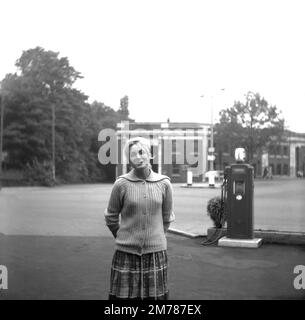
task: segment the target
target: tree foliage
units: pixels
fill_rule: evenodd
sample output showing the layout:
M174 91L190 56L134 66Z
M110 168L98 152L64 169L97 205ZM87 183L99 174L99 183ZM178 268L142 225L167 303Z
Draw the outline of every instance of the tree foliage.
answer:
M27 78L27 80L36 85L38 90L41 91L48 90L48 86L51 91L63 90L63 88L71 88L77 79L82 78L81 74L70 65L67 57L59 58L59 52L47 51L40 47L35 48L24 51L20 58L16 61L16 65L22 76Z
M264 148L268 149L269 145L273 140L281 138L284 131L284 122L279 111L276 106L269 105L267 101L258 93L254 93L249 91L244 102L236 101L232 107L220 111L220 117L219 121L215 126L215 141L219 148L223 149L227 146L232 150L238 147L244 147L247 149L250 161L253 161L253 154L260 151Z
M16 61L17 73L8 75L2 80L1 86L2 98L5 97L4 132L4 150L8 152L8 167L21 169L30 168L32 176L36 172L39 177L44 168L49 168L52 157L52 105L55 109L56 177L61 181L70 181L68 182L101 180L106 176L105 169L98 162L97 154L98 148L97 139L99 131L104 128L115 128L117 122L125 118L128 113L128 104L124 115L96 101L89 105L86 95L73 87L76 80L82 78L81 74L72 67L66 57L60 58L58 53L44 50L39 47L22 52L21 57Z

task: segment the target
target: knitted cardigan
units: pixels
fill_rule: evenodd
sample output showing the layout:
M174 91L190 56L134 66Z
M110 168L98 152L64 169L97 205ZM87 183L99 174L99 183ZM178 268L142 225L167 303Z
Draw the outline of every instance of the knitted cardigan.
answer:
M172 186L168 177L151 171L150 175L145 180L141 179L136 176L133 169L128 173L119 177L115 182L112 190L108 206L105 212L105 218L106 224L116 239L116 249L127 252L140 255L147 253L155 252L167 249L167 243L165 234L170 222L174 221L172 194Z

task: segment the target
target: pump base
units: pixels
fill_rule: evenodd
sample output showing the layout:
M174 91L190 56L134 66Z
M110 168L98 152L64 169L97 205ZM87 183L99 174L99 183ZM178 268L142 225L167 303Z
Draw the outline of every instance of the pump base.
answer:
M235 239L224 237L222 237L218 242L218 246L231 247L251 248L258 248L262 243L262 238L246 239Z

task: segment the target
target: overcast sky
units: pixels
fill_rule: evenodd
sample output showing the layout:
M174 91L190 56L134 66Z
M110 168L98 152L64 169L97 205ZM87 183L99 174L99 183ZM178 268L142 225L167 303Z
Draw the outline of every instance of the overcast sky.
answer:
M248 90L260 93L271 104L281 109L288 128L300 132L305 132L305 92L304 88L305 68L305 2L293 0L278 1L216 0L207 1L183 0L88 0L84 1L52 0L1 0L1 26L0 79L10 72L15 72L14 64L24 50L40 46L47 50L55 51L69 58L70 64L85 77L77 82L75 86L88 95L90 102L97 100L117 110L123 96L128 94L130 116L137 121L178 121L209 122L211 118L212 95L215 120L220 109L232 106L234 100L242 100Z

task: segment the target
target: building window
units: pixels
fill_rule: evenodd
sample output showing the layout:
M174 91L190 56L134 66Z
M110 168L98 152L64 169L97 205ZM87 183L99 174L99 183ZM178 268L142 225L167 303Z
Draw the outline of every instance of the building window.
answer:
M180 173L180 165L174 164L172 166L172 174L175 175L179 175Z
M176 155L174 152L172 155L172 164L175 165L176 163Z
M284 164L283 167L283 173L284 175L288 175L288 164Z
M288 146L284 146L283 149L283 154L286 156L288 156Z
M276 155L277 149L278 148L274 145L270 145L269 150L270 155L274 155L272 156Z
M197 153L198 153L198 145L199 141L198 140L194 140L194 152Z
M281 147L282 146L278 145L277 144L275 154L277 155L281 155Z
M176 150L177 148L177 140L172 140L172 151L174 152L178 151Z
M281 175L281 164L278 163L276 169L276 173L277 175Z

